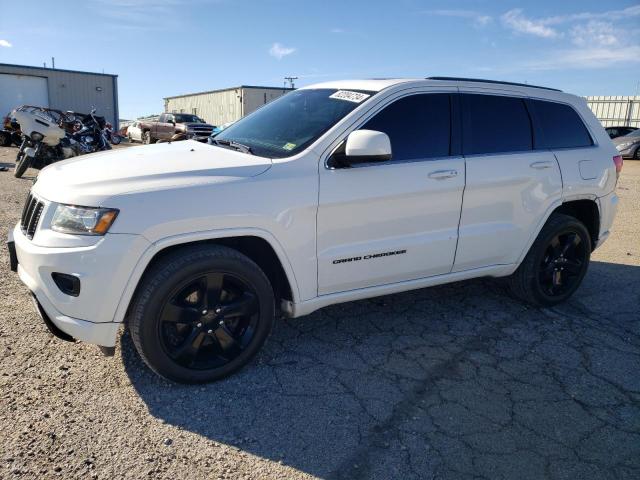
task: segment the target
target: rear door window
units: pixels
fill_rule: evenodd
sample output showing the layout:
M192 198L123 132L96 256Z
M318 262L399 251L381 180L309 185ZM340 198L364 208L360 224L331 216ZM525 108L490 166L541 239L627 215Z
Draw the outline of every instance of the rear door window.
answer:
M584 147L593 145L592 139L587 129L579 115L571 106L564 104L539 100L531 100L530 104L533 108L535 113L536 121L539 127L539 135L536 135L535 148L540 149L571 148Z
M450 94L416 94L399 99L386 107L367 122L361 129L375 130L386 133L390 139L392 151L392 160L397 161L423 159L448 156L450 152L451 124Z
M475 94L462 94L463 120L463 153L468 155L475 154L484 154L531 150L533 148L531 122L524 100L520 98L493 95Z

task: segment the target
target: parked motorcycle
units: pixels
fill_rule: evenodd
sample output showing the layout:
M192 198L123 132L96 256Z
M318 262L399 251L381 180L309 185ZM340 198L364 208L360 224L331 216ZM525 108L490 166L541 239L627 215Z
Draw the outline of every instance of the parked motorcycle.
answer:
M105 124L104 118L95 115L95 108L88 115L78 114L40 107L28 106L23 106L15 110L12 114L21 126L23 137L16 159L16 164L14 176L20 178L29 167L40 169L54 162L88 153L112 149L103 132Z
M115 145L119 145L122 141L122 137L120 136L119 132L115 132L113 129L113 125L109 122L106 122L105 127L103 132L104 132L105 137L109 140L111 144Z
M20 126L16 120L9 115L8 115L3 118L1 129L0 127L0 146L10 146L14 143L17 147L20 145L22 140L21 136Z

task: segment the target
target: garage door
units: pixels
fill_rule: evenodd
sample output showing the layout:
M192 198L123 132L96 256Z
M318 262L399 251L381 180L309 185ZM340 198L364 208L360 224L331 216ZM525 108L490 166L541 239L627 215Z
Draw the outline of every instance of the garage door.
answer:
M8 74L0 74L0 117L2 117L18 106L26 104L49 107L47 79L42 77Z

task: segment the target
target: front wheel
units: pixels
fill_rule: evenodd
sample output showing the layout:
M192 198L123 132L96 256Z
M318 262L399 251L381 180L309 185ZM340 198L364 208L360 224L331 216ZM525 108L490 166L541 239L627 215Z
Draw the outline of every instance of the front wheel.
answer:
M23 148L21 148L18 153L16 159L16 164L14 172L14 176L17 178L21 178L31 163L31 158L25 153Z
M119 145L121 142L121 137L117 134L111 134L110 136L110 140L113 145Z
M562 214L554 213L545 224L521 265L509 279L509 285L512 293L519 299L538 307L551 307L568 299L579 287L588 269L592 247L590 234L582 222L573 217Z
M271 330L275 314L273 290L268 279L259 267L249 258L230 248L222 246L194 246L186 247L164 257L154 265L141 282L129 315L129 327L135 347L147 365L156 373L172 381L183 383L204 383L224 378L247 364L262 346Z
M150 131L146 131L142 133L142 143L148 145L154 143L154 140L152 139Z

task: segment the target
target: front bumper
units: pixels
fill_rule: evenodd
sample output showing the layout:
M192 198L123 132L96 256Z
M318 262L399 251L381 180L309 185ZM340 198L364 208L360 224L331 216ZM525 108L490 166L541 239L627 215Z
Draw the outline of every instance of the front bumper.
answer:
M114 346L120 322L113 321L124 289L137 261L149 244L143 237L137 235L115 234L108 234L94 245L78 247L45 247L36 245L24 235L18 225L10 234L8 243L10 254L13 248L17 262L16 269L21 280L33 294L43 314L55 327L77 340L108 347ZM79 296L73 296L63 293L52 278L53 271L73 275L80 279L81 288Z

